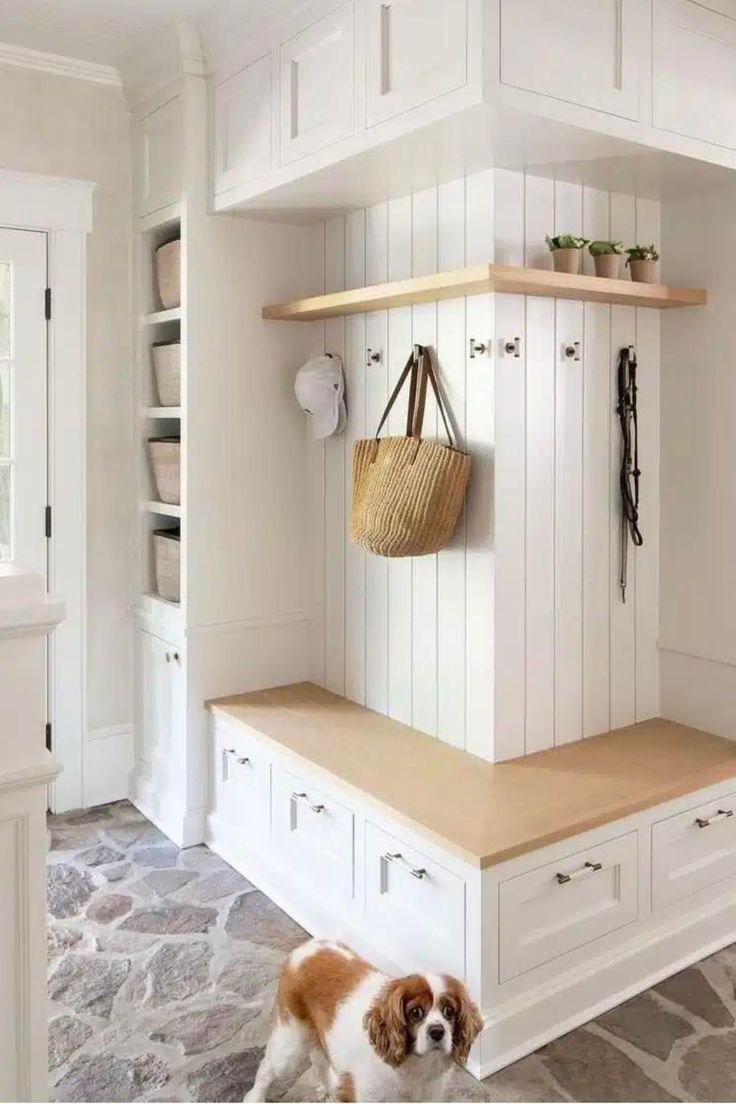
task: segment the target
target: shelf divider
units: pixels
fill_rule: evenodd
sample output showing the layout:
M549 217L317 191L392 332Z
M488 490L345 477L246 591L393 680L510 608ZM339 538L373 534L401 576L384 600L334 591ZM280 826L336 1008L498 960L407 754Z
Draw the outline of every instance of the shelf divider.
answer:
M476 295L495 291L541 297L579 300L659 309L705 305L708 293L702 289L670 287L662 284L644 284L622 279L611 279L489 263L456 270L322 295L264 307L262 313L263 319L299 321L323 319L451 298Z

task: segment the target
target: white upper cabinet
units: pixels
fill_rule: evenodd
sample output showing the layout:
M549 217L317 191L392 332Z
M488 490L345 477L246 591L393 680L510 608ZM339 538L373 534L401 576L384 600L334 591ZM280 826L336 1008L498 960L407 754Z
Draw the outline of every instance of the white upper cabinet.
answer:
M640 113L640 57L644 51L642 39L647 33L646 5L639 0L501 0L501 79L502 83L608 113L636 120Z
M281 163L286 164L351 136L355 130L355 84L354 77L355 55L353 4L348 2L283 43L280 48L280 141Z
M468 76L468 23L467 0L364 0L364 49L367 72L366 125L370 127L464 86Z
M687 0L654 0L653 61L653 122L655 127L736 149L736 18L728 18L727 12L736 17L736 4L717 0L707 6Z
M214 191L218 194L238 184L246 183L267 174L272 169L272 119L271 54L266 54L214 88Z
M137 160L139 168L137 195L138 214L142 216L161 209L180 200L182 189L182 137L181 98L177 97L163 104L142 119L139 125L140 156Z

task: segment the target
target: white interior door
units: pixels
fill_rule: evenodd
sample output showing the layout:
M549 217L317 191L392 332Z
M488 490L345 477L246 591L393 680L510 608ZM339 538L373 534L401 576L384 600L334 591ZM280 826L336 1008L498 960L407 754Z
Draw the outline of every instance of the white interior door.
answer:
M19 230L0 229L0 562L13 562L25 570L47 575L47 543L45 533L45 509L47 501L47 327L45 315L45 292L47 280L47 239L44 233Z

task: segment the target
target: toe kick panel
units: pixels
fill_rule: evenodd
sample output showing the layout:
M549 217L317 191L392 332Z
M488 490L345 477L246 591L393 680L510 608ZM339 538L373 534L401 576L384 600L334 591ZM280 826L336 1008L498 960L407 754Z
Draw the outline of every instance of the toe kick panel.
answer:
M499 889L500 982L504 982L621 927L637 919L637 833L633 832L584 851L576 852L501 883Z

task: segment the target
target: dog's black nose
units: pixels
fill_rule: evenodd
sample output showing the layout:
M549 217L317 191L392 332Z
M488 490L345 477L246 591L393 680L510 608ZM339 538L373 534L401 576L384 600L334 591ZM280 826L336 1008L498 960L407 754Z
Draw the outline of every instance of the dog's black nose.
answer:
M439 1042L444 1038L445 1032L444 1026L440 1024L433 1024L428 1029L428 1035L433 1042Z

